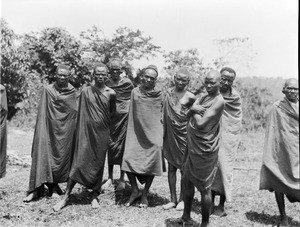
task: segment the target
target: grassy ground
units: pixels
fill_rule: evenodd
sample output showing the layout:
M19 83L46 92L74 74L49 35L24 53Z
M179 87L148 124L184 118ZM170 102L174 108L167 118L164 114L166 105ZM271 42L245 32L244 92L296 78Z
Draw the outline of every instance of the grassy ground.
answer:
M91 208L91 196L89 191L77 184L72 193L71 200L68 206L58 213L52 212L52 208L59 200L46 197L31 203L23 203L22 200L25 197L28 186L30 167L30 156L33 133L33 129L24 129L9 127L8 138L8 147L9 163L7 167L7 173L6 177L0 180L0 226L129 226L135 226L139 227L146 226L177 226L173 219L181 216L182 212L174 210L164 211L161 206L169 201L169 192L166 172L160 177L155 178L150 192L149 199L150 206L146 209L141 209L135 204L127 209L124 205L129 198L130 192L130 187L121 192L115 192L113 188L99 195L99 199L101 208L96 210ZM260 132L253 134L243 134L243 144L240 148L237 157L236 168L234 172L235 179L234 184L234 201L227 205L228 213L228 217L220 218L211 215L211 222L212 226L222 227L233 226L239 227L250 226L276 226L279 219L279 215L275 200L274 194L267 191L258 191L259 179L259 172L262 156L262 151L264 135ZM294 226L300 226L300 203L291 204L286 199L286 207L287 213ZM201 219L200 206L200 193L196 192L192 213L192 217L195 221L195 226L198 226ZM117 167L114 172L115 176L119 177L119 171ZM103 178L107 180L107 167ZM65 189L65 183L60 186Z

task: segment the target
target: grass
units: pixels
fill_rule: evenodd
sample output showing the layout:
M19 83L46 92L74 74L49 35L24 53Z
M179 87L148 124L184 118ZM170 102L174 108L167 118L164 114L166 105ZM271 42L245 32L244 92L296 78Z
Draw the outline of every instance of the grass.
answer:
M31 145L33 137L33 130L16 128L10 125L8 133L8 149L9 161L6 178L0 179L0 226L115 226L136 227L149 226L178 226L173 219L180 217L183 213L174 209L166 211L161 206L169 201L169 194L167 172L160 177L156 177L150 190L149 201L150 206L146 209L140 209L136 203L127 209L124 205L129 198L131 188L127 187L123 192L117 192L112 188L99 195L101 208L96 210L91 208L91 196L90 191L77 184L73 190L70 201L67 207L56 213L51 209L59 200L46 197L30 203L23 203L22 201L26 194L29 178ZM234 187L234 200L231 204L227 204L228 215L222 219L211 215L211 224L218 227L271 226L276 226L279 220L279 214L273 193L258 190L259 182L259 169L261 164L263 143L264 136L263 132L242 134L243 142L238 151L236 163ZM300 203L290 203L286 199L286 210L289 217L294 226L300 226ZM200 193L196 192L192 210L192 217L195 221L195 226L198 226L201 220L200 205ZM119 169L117 166L114 171L115 178L119 177ZM107 169L106 167L103 179L107 179ZM61 184L61 188L65 188L66 184Z

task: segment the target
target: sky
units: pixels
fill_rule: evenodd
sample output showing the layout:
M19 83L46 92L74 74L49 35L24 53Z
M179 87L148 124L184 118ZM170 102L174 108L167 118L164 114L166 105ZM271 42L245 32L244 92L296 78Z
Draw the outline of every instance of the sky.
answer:
M73 35L78 37L80 32L88 29L95 25L102 29L107 37L110 37L117 28L125 26L134 29L139 29L153 38L153 42L166 51L183 50L194 48L198 49L201 57L207 62L218 56L220 50L213 40L220 39L227 39L235 37L244 38L249 38L248 43L250 47L240 54L244 62L235 61L228 65L236 70L238 76L255 76L293 78L298 78L298 28L299 6L298 0L125 0L1 0L1 16L16 33L22 34L34 31L39 31L47 27L57 26L65 28ZM140 67L155 63L161 70L164 65L162 55L148 61L144 60L132 63L134 67ZM248 54L252 56L249 61Z

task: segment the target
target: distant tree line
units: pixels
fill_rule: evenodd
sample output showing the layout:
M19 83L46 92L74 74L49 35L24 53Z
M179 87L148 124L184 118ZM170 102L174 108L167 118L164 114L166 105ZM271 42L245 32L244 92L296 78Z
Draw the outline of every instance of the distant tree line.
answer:
M69 65L71 70L70 83L79 90L83 84L91 83L91 70L95 62L108 63L109 58L118 57L122 59L124 72L135 84L139 84L139 79L142 69L136 69L136 75L133 74L132 60L143 59L148 59L162 53L165 61L164 76L159 78L158 85L163 91L174 85L172 78L178 67L185 66L189 68L192 75L189 90L197 94L204 91L202 81L203 77L207 71L213 68L219 70L224 66L229 64L228 51L224 54L212 59L211 64L205 64L202 57L197 49L181 50L166 52L159 46L153 43L152 37L144 35L142 31L123 27L116 29L111 37L107 37L101 29L95 26L88 30L81 32L79 38L73 36L63 28L56 27L46 28L38 32L33 32L19 36L10 28L5 20L1 17L1 82L7 89L9 109L8 120L14 119L19 124L34 124L39 98L39 92L44 84L53 83L55 74L56 66L61 63ZM245 130L255 130L265 126L266 110L273 100L272 95L267 88L261 88L253 86L248 86L240 80L235 84L242 97L244 114L243 123ZM232 38L217 41L224 49L248 42L248 38Z

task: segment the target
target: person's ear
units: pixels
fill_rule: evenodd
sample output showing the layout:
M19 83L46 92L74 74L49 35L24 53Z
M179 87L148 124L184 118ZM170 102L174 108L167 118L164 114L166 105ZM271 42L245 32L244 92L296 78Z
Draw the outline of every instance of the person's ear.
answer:
M285 93L285 87L283 87L282 92L284 95Z

